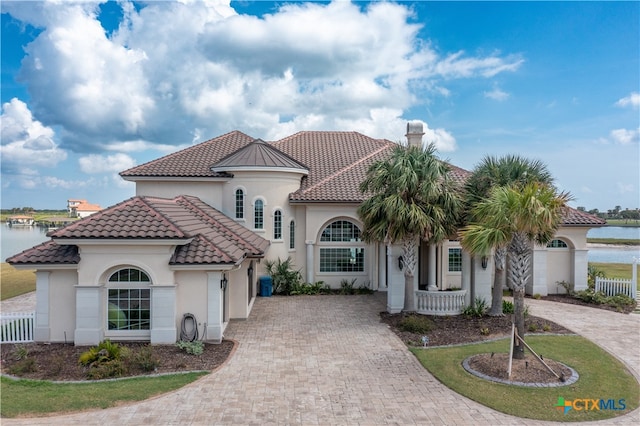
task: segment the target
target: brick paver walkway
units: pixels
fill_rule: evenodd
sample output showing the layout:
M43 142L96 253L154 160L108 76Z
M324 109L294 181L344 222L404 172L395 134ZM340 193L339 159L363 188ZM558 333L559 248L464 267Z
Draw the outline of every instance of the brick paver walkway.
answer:
M395 335L379 320L378 313L384 309L384 293L373 296L310 296L259 298L248 321L233 321L225 335L240 342L237 352L224 367L217 372L181 389L154 399L121 407L42 419L1 420L3 425L22 424L70 425L109 424L186 424L199 425L228 424L251 425L285 424L322 425L430 424L443 425L519 425L544 424L501 414L458 395L438 382L424 370ZM629 364L637 373L640 369L638 357L640 315L629 321L627 316L590 309L562 306L549 302L532 301L531 311L536 315L545 316L593 339ZM621 418L601 424L639 424L640 418L638 411ZM603 335L596 327L609 331ZM617 326L625 321L625 330Z

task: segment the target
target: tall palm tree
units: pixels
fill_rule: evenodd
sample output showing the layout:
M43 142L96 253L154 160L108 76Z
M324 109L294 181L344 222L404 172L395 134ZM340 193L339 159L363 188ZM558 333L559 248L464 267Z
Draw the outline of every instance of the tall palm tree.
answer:
M484 253L496 246L507 246L509 255L509 281L514 291L514 316L518 334L524 338L524 298L525 286L530 276L531 266L531 243L545 244L552 240L561 223L563 211L571 197L567 192L558 193L553 186L533 182L526 185L497 186L492 189L487 199L476 204L471 213L475 221L464 228L460 233L462 247L473 253ZM515 346L513 358L524 358L523 345Z
M405 283L404 310L415 311L415 300L413 288L413 280L416 263L416 248L419 239L435 244L450 236L455 234L461 203L456 191L454 183L448 175L449 167L437 157L435 145L429 144L424 150L414 146L405 147L399 145L395 147L387 160L376 162L369 167L365 180L360 185L361 192L371 194L359 207L358 212L364 225L363 240L384 242L388 246L397 243L402 244Z
M532 182L539 182L549 185L553 184L553 179L545 164L536 160L530 160L517 155L508 155L501 157L487 156L475 167L471 175L465 183L464 215L463 219L466 224L472 220L470 213L474 206L488 197L492 188L499 186L518 185L522 186ZM502 293L506 279L507 242L496 241L496 245L488 248L487 253L479 253L486 256L493 248L495 271L491 307L488 315L493 316L502 315Z

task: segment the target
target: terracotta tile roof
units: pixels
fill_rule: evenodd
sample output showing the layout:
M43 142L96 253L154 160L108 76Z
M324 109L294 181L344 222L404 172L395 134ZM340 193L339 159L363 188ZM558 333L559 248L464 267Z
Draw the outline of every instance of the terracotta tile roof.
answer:
M211 170L211 166L227 156L255 140L251 137L239 131L233 131L182 150L119 173L123 178L133 180L137 177L214 177L227 176L226 173L216 173Z
M591 227L602 226L606 225L606 221L594 215L574 209L570 207L566 207L563 216L563 225L568 226L587 226Z
M56 264L60 265L67 264L78 264L80 260L77 246L73 245L59 245L50 240L10 257L6 261L11 264L22 264L26 265L35 264Z
M212 169L217 172L237 168L257 168L261 169L268 168L275 168L298 169L305 173L308 172L307 168L288 155L280 151L271 145L257 138L251 143L230 154L212 166Z
M47 264L68 263L79 263L77 246L64 244L65 239L137 240L166 239L176 239L178 245L169 263L173 265L218 264L235 264L246 257L262 257L270 242L264 239L195 197L189 196L180 196L173 199L167 199L152 197L134 197L100 212L59 229L49 234L53 240L23 252L7 260L10 263L18 264L41 263ZM182 244L183 240L192 239L186 244ZM71 256L74 252L76 257Z
M60 239L85 239L89 238L112 239L130 239L134 238L153 239L182 239L187 238L184 232L177 227L166 217L157 212L143 197L134 197L58 229L48 234L51 238Z

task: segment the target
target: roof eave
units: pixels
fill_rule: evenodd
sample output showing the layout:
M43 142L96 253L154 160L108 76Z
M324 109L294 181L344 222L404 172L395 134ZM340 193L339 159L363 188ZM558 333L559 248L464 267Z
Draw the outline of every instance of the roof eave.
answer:
M165 238L159 239L135 237L131 237L129 238L51 238L57 245L140 245L153 246L182 245L189 244L194 238L181 238L169 239Z

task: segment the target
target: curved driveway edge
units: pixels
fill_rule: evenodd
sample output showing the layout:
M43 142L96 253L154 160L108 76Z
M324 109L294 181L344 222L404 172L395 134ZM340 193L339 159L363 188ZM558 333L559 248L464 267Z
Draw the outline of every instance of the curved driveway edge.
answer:
M516 425L549 424L505 415L480 405L449 390L424 369L398 338L379 319L379 312L384 310L386 293L370 296L306 296L258 298L247 321L232 321L225 335L239 342L237 351L224 368L181 389L144 402L103 410L36 419L2 419L2 425L24 424L63 425L113 424L248 425L291 424L314 425L427 425ZM555 321L596 342L623 360L638 373L640 340L640 318L591 309L540 301L527 301L533 314ZM598 424L638 424L640 419L637 412ZM606 324L598 325L602 321L608 322L610 330L601 336L597 328L607 329ZM623 321L625 331L618 326ZM635 350L635 355L626 354Z

